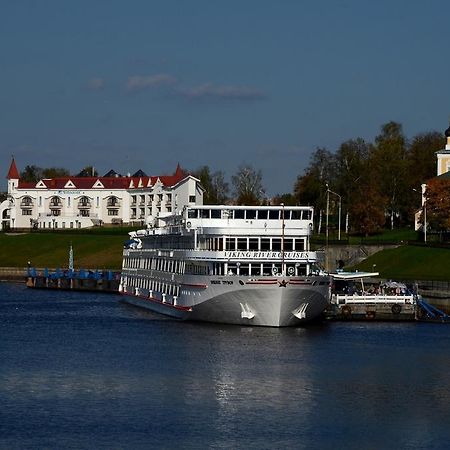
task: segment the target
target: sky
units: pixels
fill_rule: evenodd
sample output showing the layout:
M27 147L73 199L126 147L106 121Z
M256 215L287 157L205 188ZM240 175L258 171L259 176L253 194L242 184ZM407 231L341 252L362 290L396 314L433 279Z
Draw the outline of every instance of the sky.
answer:
M2 0L0 4L0 173L0 190L6 190L6 175L13 154L20 172L27 165L68 168L72 174L91 164L102 175L112 169L125 175L141 169L148 175L172 174L178 164L190 171L207 164L213 172L221 169L229 179L243 163L261 171L268 196L292 191L297 176L303 174L315 149L323 146L334 153L342 142L358 137L372 142L383 124L393 119L402 124L407 137L431 130L443 131L448 127L450 112L450 2L446 0L307 0L177 0L40 0Z

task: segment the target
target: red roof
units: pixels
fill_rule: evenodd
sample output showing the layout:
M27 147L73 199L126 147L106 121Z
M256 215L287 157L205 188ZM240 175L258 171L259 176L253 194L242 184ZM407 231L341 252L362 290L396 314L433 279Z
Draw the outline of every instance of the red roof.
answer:
M19 181L18 189L34 189L38 183L43 182L47 189L57 190L70 189L96 189L101 187L94 185L100 183L107 189L137 189L146 188L149 184L154 185L159 179L164 186L174 186L188 175L178 166L174 175L165 176L139 177L62 177L42 180L37 183Z
M13 158L8 172L7 177L8 180L13 179L18 179L20 178L19 173L16 166L14 158Z

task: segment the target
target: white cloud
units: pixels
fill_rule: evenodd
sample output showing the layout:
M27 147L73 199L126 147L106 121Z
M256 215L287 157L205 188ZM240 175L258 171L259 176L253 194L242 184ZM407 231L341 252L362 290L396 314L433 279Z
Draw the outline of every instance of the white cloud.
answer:
M171 75L167 74L155 74L157 75L145 76L136 75L128 77L126 84L126 92L134 92L142 90L153 87L174 85L177 81L177 79Z
M87 84L87 88L91 90L100 90L104 88L105 84L105 80L102 78L98 77L94 77L89 80Z
M188 88L178 89L177 93L183 97L190 100L223 100L246 101L262 100L267 98L266 94L259 90L248 86L216 85L209 83Z

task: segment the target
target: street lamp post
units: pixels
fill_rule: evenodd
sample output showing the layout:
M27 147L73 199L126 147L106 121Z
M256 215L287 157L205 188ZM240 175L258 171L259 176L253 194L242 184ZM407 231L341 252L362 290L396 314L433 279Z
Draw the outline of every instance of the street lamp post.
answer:
M424 243L427 243L427 207L426 188L426 184L422 184L421 188L421 196L422 208L424 216L424 223L423 227L424 237ZM413 191L418 192L418 190L414 188L413 187Z
M423 202L424 216L424 243L427 243L427 207L426 202L427 204L426 198L426 196Z

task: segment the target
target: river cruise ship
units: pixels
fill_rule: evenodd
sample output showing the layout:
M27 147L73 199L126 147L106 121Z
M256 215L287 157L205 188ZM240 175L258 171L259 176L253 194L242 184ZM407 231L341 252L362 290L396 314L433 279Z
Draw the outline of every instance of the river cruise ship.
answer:
M158 218L154 224L145 229L129 233L130 239L124 244L122 273L119 289L126 302L177 318L222 323L279 327L284 326L293 326L320 316L329 304L331 278L318 269L324 255L310 250L310 237L313 227L313 207L269 206L212 206L204 205L187 207L179 214Z

